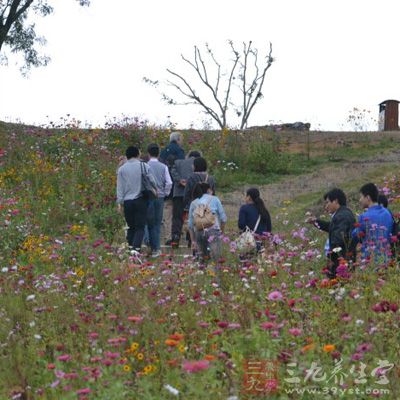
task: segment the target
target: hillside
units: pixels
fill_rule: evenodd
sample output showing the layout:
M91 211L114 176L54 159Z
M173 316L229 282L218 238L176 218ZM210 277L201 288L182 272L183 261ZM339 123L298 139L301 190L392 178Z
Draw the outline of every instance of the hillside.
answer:
M398 261L394 260L387 266L358 259L354 270L343 260L337 279L327 279L324 273L326 261L323 251L327 235L304 222L307 212L319 215L323 213L322 195L332 186L340 186L347 192L351 209L360 213L358 189L364 182L373 181L387 194L394 212L400 211L399 133L332 133L310 132L309 137L291 132L185 132L185 147L202 149L217 180L217 190L228 213L228 228L222 238L222 258L206 264L190 257L187 251L167 248L159 258L138 257L127 249L124 236L124 221L115 208L116 166L128 144L139 144L144 150L149 142L165 143L169 132L148 127L119 127L85 130L73 125L48 129L0 123L0 361L0 398L43 399L224 399L315 399L318 393L326 399L368 399L372 398L395 399L400 397L399 374L400 278ZM262 238L266 250L262 255L240 258L236 248L238 208L243 201L244 189L258 185L272 215L273 233ZM250 373L256 364L262 373L255 382Z

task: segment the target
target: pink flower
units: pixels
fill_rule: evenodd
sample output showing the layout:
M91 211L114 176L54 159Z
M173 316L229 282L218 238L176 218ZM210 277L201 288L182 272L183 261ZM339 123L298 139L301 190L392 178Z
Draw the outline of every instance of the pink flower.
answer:
M93 391L89 388L82 388L84 389L80 389L76 391L76 394L79 395L83 395L91 393Z
M362 353L370 351L372 348L372 344L370 343L364 343L360 344L357 348L357 353Z
M288 331L291 335L296 336L300 336L302 334L302 330L298 328L290 328Z
M71 360L71 356L68 354L63 354L65 355L61 355L57 357L58 362L59 361L64 362Z
M260 327L265 330L270 330L275 329L276 325L275 323L271 322L265 322L260 324Z
M92 332L88 334L89 339L97 339L99 336L100 335L96 332Z
M272 301L279 301L283 299L283 296L281 292L279 291L273 291L268 295L268 299Z
M185 371L189 373L193 373L201 371L205 369L209 368L210 364L209 361L205 360L201 360L199 361L185 361L182 366L182 367Z
M341 317L342 320L346 322L350 322L352 318L348 313L344 313Z
M69 372L71 373L66 373L63 378L66 379L75 379L79 378L79 377L78 373L74 372Z
M362 359L363 358L363 354L361 353L355 353L351 356L351 360L356 361L358 361Z
M130 316L126 319L128 319L128 321L139 323L143 321L143 317L139 316Z

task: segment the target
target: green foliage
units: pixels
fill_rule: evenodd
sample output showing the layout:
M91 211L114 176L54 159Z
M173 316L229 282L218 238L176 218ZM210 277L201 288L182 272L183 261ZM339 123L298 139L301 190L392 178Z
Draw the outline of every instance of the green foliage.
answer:
M41 55L37 47L43 45L47 42L43 37L37 36L34 23L29 23L30 17L34 14L44 17L52 13L53 8L48 1L44 0L35 1L31 0L13 0L9 1L0 1L0 51L3 61L7 61L7 57L4 53L4 49L7 48L13 53L22 54L24 61L21 71L25 75L31 67L46 66L51 58ZM81 6L89 5L90 0L78 0Z
M114 204L110 207L94 209L90 214L90 219L91 223L96 230L104 237L106 241L110 243L114 242L116 236L122 229L124 225L124 221L122 216L116 215L115 210L115 206Z
M270 143L260 143L254 142L250 144L248 154L244 161L245 169L258 173L287 174L291 172L292 159L291 161L291 155L276 151Z

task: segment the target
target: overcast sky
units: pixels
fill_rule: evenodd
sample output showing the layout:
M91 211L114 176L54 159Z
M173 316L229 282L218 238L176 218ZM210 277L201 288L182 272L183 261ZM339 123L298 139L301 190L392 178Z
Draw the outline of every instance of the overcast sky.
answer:
M226 61L227 38L239 43L250 40L263 52L271 41L276 61L267 73L263 100L256 106L248 125L264 125L272 122L310 122L313 129L334 130L345 129L348 112L354 107L371 110L374 117L378 115L378 103L391 98L400 100L399 76L400 72L399 35L400 1L396 0L275 0L249 0L245 2L233 0L204 0L200 2L177 0L149 0L143 1L121 0L93 0L90 8L82 8L73 0L55 1L55 14L37 20L37 30L49 40L43 51L53 59L47 67L33 69L28 78L22 77L14 58L10 58L8 66L0 66L0 120L45 124L50 120L58 120L67 114L96 125L104 123L104 117L139 116L160 124L167 121L167 116L181 128L188 127L192 123L199 126L205 118L198 108L185 106L177 107L165 106L157 91L142 81L143 75L155 79L163 78L167 67L180 68L180 54L191 56L194 46L208 42L221 62Z

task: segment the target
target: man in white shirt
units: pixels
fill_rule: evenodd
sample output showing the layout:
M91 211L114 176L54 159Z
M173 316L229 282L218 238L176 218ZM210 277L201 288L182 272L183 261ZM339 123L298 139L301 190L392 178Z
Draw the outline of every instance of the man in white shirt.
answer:
M167 166L158 160L160 150L158 144L150 144L148 147L148 153L150 158L148 164L150 171L154 177L157 185L158 198L149 201L148 207L147 222L149 237L149 241L152 251L152 257L156 257L161 254L160 247L160 231L163 218L164 198L168 196L172 187L172 181Z

